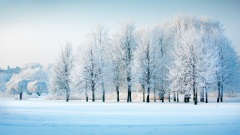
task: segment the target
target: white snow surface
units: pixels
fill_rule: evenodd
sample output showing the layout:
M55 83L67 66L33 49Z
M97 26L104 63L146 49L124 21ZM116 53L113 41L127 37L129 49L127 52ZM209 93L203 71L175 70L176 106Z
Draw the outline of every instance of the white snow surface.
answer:
M74 101L66 102L62 100L55 101L43 100L24 100L22 101L6 99L0 99L0 134L3 135L78 135L168 135L183 135L181 134L196 135L240 135L240 102L208 103L200 103L196 106L191 103L159 103L129 103L123 102L117 103L114 101L108 101L105 103L98 101L94 103L82 101Z

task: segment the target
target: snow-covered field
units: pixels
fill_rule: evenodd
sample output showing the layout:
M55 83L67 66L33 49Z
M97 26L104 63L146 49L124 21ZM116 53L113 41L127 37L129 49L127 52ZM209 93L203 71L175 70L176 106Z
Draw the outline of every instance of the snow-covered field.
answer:
M123 102L117 103L114 101L108 101L105 103L98 101L94 103L81 101L71 101L67 103L65 101L31 100L23 100L23 101L4 99L0 99L0 134L3 135L87 135L138 135L167 135L165 134L176 135L182 134L191 135L240 135L240 101L220 103L200 103L196 106L191 103L159 103L161 102L146 104L148 103L129 103Z

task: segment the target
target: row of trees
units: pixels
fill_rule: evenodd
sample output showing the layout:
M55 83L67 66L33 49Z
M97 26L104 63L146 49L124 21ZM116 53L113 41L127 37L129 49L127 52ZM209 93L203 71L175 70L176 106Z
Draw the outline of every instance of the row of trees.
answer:
M137 30L134 23L128 22L121 25L118 31L110 36L107 28L103 26L97 26L88 36L87 42L80 48L74 56L72 47L69 43L63 48L60 56L53 70L50 82L52 93L58 95L65 95L68 102L71 89L81 89L85 90L86 99L88 102L88 90L92 91L92 101L95 101L95 90L99 88L102 92L102 101L105 102L105 94L106 88L109 89L115 88L118 102L119 100L120 87L127 88L127 102L132 102L131 94L134 85L140 86L143 91L143 102L150 102L150 93L153 92L155 102L158 96L164 102L164 94L169 93L173 93L176 100L179 101L178 94L184 94L184 101L188 102L191 94L193 96L194 102L197 105L197 95L200 94L200 101L207 103L208 91L217 89L217 102L223 101L223 91L232 89L237 90L239 78L239 67L236 53L232 47L231 43L224 33L223 27L219 22L206 17L198 17L183 15L179 15L173 19L159 25L152 27L143 28ZM147 90L147 96L144 95Z

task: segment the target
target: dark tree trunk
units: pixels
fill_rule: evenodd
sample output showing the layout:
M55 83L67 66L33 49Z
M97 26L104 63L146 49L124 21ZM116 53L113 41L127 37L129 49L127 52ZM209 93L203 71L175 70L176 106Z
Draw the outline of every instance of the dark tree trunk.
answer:
M119 102L120 101L119 96L119 86L116 86L117 98L117 102Z
M130 47L130 45L131 44L127 43L127 47L128 45L127 50L127 57L126 55L127 61L126 59L127 64L126 62L127 68L127 76L128 90L127 102L132 102L131 95L131 78L132 80L131 75L131 67L132 69L131 65L132 59L132 55L131 51L132 51Z
M205 88L204 86L200 93L200 102L204 102L204 94Z
M187 103L189 102L189 99L190 97L186 95L184 97L184 102Z
M131 95L131 75L129 74L131 74L129 70L128 73L127 79L128 85L128 91L127 102L132 102Z
M147 103L149 103L149 95L147 95Z
M148 104L150 101L150 96L149 98L150 94L150 87L148 85L148 89L147 87L148 90L147 101Z
M219 102L220 98L220 93L221 85L220 87L221 83L219 81L218 83L218 93L217 102Z
M177 102L179 102L179 95L177 90Z
M221 83L221 102L223 102L223 85Z
M169 94L169 96L168 97L170 103L170 98L171 100L170 95L170 91Z
M162 94L162 102L164 102L164 94Z
M128 102L132 102L131 95L131 91L128 91L127 103Z
M22 100L22 95L23 93L21 91L20 96L20 100Z
M101 85L103 93L102 97L102 101L105 102L105 92L104 83L102 81ZM102 72L102 71L101 70L101 72Z
M207 91L205 92L206 96L205 94L206 98L205 102L208 103L208 98Z
M143 92L143 102L145 102L145 86L146 85L142 84L141 85Z
M88 98L87 87L88 87L87 84L87 79L85 79L85 90L86 102L88 102Z
M91 87L92 91L92 102L95 102L95 85L93 83L95 82L92 82L92 89Z
M194 105L197 105L198 102L197 93L195 93L194 100Z
M148 43L147 46L147 52L146 56L147 60L147 93L148 91L147 99L147 103L151 102L150 101L150 96L149 98L150 94L150 59L149 52L150 48Z
M105 91L103 91L103 96L102 99L104 103L105 101Z
M197 97L194 97L194 105L197 105Z
M86 93L86 102L88 102L88 95Z
M69 94L67 92L66 98L66 102L70 101L69 100Z
M176 92L173 92L174 96L174 102L176 102Z
M195 77L193 75L193 90L194 100L193 98L194 102L194 105L197 105L197 93L196 86ZM193 66L193 67L193 73L196 73L194 72L195 66Z
M193 101L194 101L194 105L197 105L197 96L196 92L194 92L194 96Z

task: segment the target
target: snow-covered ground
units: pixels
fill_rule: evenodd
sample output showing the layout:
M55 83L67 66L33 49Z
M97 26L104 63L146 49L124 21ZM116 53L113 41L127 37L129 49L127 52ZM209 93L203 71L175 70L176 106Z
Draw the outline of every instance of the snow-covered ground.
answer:
M22 101L6 99L0 99L0 134L3 135L78 135L158 135L167 135L165 134L176 135L182 134L191 135L240 135L240 102L238 101L221 103L200 103L196 106L191 103L159 103L129 103L123 102L117 103L114 101L108 101L105 103L98 101L94 103L81 101L71 101L67 103L62 100L57 101L39 100L24 100Z

